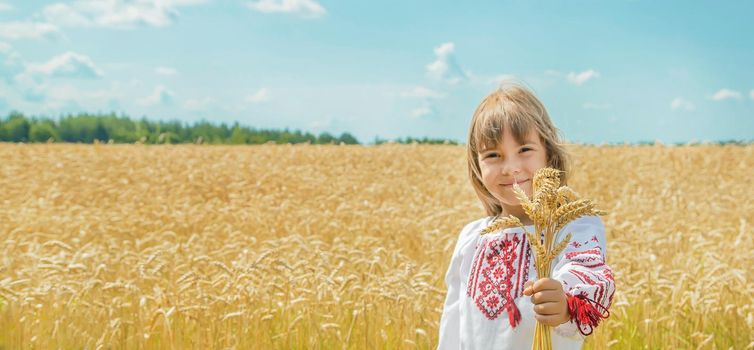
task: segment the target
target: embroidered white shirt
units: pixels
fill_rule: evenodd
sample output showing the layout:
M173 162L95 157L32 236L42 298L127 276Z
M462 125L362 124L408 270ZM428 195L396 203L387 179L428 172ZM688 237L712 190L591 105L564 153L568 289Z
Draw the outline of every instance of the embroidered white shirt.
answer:
M483 235L479 232L491 223L493 217L489 216L469 223L460 232L445 278L447 292L440 323L438 349L531 349L535 327L535 320L531 297L522 295L525 281L538 279L534 265L534 257L521 228L507 228ZM606 263L605 228L598 216L586 216L577 219L565 226L556 236L557 243L569 232L573 233L571 241L563 252L554 260L552 278L561 281L565 291L573 295L581 295L598 304L598 309L606 311L611 303L615 288L612 272ZM581 332L575 321L570 321L553 328L552 334L553 350L581 349L585 335L591 333L593 327L581 324ZM534 225L525 226L527 231L534 232Z

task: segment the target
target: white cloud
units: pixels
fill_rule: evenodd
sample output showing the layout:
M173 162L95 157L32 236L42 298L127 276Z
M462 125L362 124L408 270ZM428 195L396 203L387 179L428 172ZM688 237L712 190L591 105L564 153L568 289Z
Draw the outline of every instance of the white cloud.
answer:
M28 72L28 66L22 56L14 50L12 46L6 43L0 42L0 76L2 80L0 80L0 85L7 85L10 91L12 91L24 100L36 103L44 101L46 93L46 85L41 82L39 78ZM10 95L6 93L3 93L3 98ZM24 101L14 101L15 105Z
M70 51L52 58L49 62L38 64L28 64L26 73L34 75L42 75L62 77L99 78L104 74L94 65L92 60L87 56Z
M4 42L0 42L0 77L4 78L6 81L11 82L10 78L20 72L24 69L23 59L20 54L15 51L12 46Z
M146 105L171 104L175 97L175 93L164 86L159 85L154 88L153 93L146 97L141 100L141 104Z
M718 101L719 101L727 99L740 99L742 96L740 92L734 90L723 88L715 93L712 97L713 100Z
M609 104L605 104L607 103L602 104L587 102L582 105L583 109L602 110L610 109L613 107Z
M570 72L567 76L567 80L571 83L577 85L581 85L591 79L596 78L600 76L598 72L591 69L578 73Z
M432 113L432 109L428 106L422 106L411 111L410 116L415 119L418 118L428 115Z
M245 99L246 102L251 103L259 103L267 101L270 99L270 95L269 90L268 88L262 88L253 94L248 95Z
M431 78L444 81L452 85L457 83L466 78L467 78L467 74L460 66L455 58L454 51L454 43L450 42L442 44L434 49L436 60L426 65L426 69L427 75Z
M507 83L518 82L519 80L515 75L509 74L501 74L488 79L490 80L486 83L492 84L498 87L499 87Z
M435 54L439 57L445 57L453 53L454 51L454 43L450 42L446 43L443 43L438 47L434 49Z
M6 3L0 3L0 12L5 11L9 11L13 9L15 8L11 5Z
M312 121L309 125L310 127L314 132L318 132L325 129L331 129L333 125L333 120L335 119L331 116L327 117L328 118Z
M55 23L61 26L72 27L84 27L93 25L93 20L84 14L84 13L77 10L73 7L69 5L61 3L54 3L56 4L49 5L43 8L42 13L43 17L48 21Z
M173 76L177 74L177 70L171 67L157 67L156 69L155 67L155 71L158 75L169 76Z
M120 0L110 0L106 1L96 0L78 0L70 4L62 3L57 3L46 6L42 11L42 15L48 21L66 27L102 27L127 29L142 25L161 27L169 26L179 14L178 7L202 4L208 0L140 0L136 1Z
M441 93L425 87L421 86L416 86L410 90L403 92L402 95L403 97L414 98L422 98L433 99L444 98L445 94Z
M182 107L187 110L192 111L202 111L208 109L209 106L215 103L214 99L209 97L205 97L200 99L189 99L184 102Z
M47 84L41 82L30 74L24 72L15 76L12 82L15 88L23 97L25 99L29 101L39 102L45 99Z
M8 70L0 64L1 75L0 82L0 99L5 99L12 108L30 114L54 116L63 113L77 113L83 111L117 111L122 109L119 99L126 101L135 101L128 96L137 96L143 90L136 86L126 86L117 81L110 82L109 87L101 80L91 83L83 82L79 80L59 79L46 79L47 76L39 74L32 74L24 70L28 65L21 59L17 73L7 74ZM0 43L0 63L3 55L14 54L9 45ZM84 89L85 85L91 88ZM4 109L0 105L0 110Z
M750 92L750 96L753 100L754 98L754 90L751 90Z
M248 8L255 11L265 13L288 13L297 14L303 17L314 18L322 17L327 12L324 7L314 0L261 0L259 1L246 3Z
M430 76L440 80L445 74L448 70L448 65L447 61L448 57L453 53L454 49L454 43L450 42L442 44L438 47L433 50L436 56L436 60L426 66L427 72Z
M520 77L513 74L481 75L477 75L470 71L464 70L465 75L469 83L474 86L479 87L485 90L495 89L510 85L541 86L543 86L542 80L534 76Z
M0 23L0 37L13 40L24 39L38 39L42 38L51 39L56 39L62 35L57 26L49 23L33 22L22 22L16 21L14 22L10 22Z
M28 74L19 74L14 81L11 99L16 108L25 112L39 114L55 114L71 112L92 111L113 111L120 108L120 99L133 100L128 98L129 93L126 86L119 82L111 82L108 87L104 84L99 84L95 87L87 89L82 88L82 84L76 81L56 80L40 80Z
M0 42L0 54L7 55L13 52L14 52L11 45L7 43L3 42Z
M62 105L71 101L74 101L78 104L82 104L89 106L93 105L96 102L101 102L115 99L120 96L111 88L107 88L94 91L88 91L82 90L69 83L67 84L57 85L53 88L48 86L46 92L46 96L49 102L55 105Z
M439 60L434 61L426 66L427 71L429 75L435 78L440 79L444 75L448 68L448 67L447 63L442 60L438 59Z
M686 100L681 97L676 97L678 98L673 99L670 104L670 108L673 110L677 110L681 109L689 111L695 110L695 105L691 102Z

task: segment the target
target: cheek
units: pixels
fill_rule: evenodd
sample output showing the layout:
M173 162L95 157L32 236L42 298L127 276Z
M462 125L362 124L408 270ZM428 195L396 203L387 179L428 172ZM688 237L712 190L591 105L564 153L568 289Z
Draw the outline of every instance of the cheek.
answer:
M489 189L487 190L495 191L499 191L500 189L498 185L498 184L500 180L496 174L492 171L491 171L484 175L483 176L483 181L484 185Z
M492 171L489 167L483 166L481 166L480 169L481 176L482 178L482 182L486 184L488 182L491 180L493 172Z
M537 169L547 167L548 165L547 158L546 154L542 153L537 157Z
M547 165L544 159L533 159L526 163L527 173L533 176L536 172L538 170L547 167Z
M496 181L495 176L494 178L493 172L488 169L481 169L481 179L482 183L487 190L491 193L495 193L497 190L495 185Z
M483 185L487 188L488 191L492 191L494 188L492 184L493 182L491 179L487 177L483 177L482 181Z

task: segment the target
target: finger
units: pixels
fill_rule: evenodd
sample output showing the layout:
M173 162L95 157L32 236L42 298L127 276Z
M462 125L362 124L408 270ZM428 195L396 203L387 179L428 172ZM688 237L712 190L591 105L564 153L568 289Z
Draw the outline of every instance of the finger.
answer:
M540 315L535 313L535 319L541 323L547 325L552 326L554 327L559 325L561 320L560 316L556 315Z
M540 304L548 302L556 302L560 301L562 292L551 290L547 290L545 291L537 292L532 295L532 304Z
M541 278L534 283L533 289L535 293L540 291L558 289L563 289L562 284L557 280L550 278Z
M562 304L555 302L548 302L540 304L534 305L534 309L535 313L543 316L548 315L560 315L562 312Z
M532 294L533 292L532 288L531 287L534 283L534 281L526 281L524 285L524 289L523 294L528 296Z

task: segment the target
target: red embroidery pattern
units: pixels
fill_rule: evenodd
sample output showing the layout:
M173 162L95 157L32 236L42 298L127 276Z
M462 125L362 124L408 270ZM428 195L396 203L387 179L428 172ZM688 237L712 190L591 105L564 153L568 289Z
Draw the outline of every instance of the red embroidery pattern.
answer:
M613 273L605 263L605 257L599 243L598 235L593 235L589 240L577 242L575 241L570 244L573 248L580 248L581 250L567 252L564 257L573 268L568 269L569 273L578 279L577 287L566 293L568 308L571 320L575 322L580 332L585 336L591 334L601 320L609 317L610 313L608 309L612 303L613 295L615 291ZM586 287L581 289L578 285Z
M614 281L614 279L613 274L611 269L607 268L605 268L602 272L603 274L608 280L613 281Z
M586 272L579 271L572 269L569 271L576 276L585 284L598 287L595 293L596 297L597 295L597 300L601 301L605 291L605 281L599 276L593 273L592 274L598 281L593 280Z
M599 254L595 254L589 253L591 251L587 251L583 252L576 252L568 253L567 255L571 263L575 265L582 266L588 268L594 268L601 267L605 265L603 257Z
M478 309L490 320L495 320L504 310L508 312L510 326L515 327L520 322L521 316L513 300L521 294L524 282L528 276L528 271L530 252L525 236L512 234L503 234L499 237L483 236L476 250L467 290L467 295L471 297ZM522 268L525 272L526 276L521 280ZM516 274L517 278L514 286L513 279ZM516 261L519 266L513 266Z
M579 255L600 255L600 257L602 253L600 248L598 247L596 248L590 249L582 251L578 251L568 252L566 255L566 259L571 259Z
M581 291L576 295L567 294L568 298L568 307L571 318L576 322L581 333L588 336L598 324L600 320L609 317L609 313L608 308L612 303L614 292L614 288L607 288L612 283L614 286L614 281L612 272L607 266L600 272L588 270L586 271L571 269L568 271L575 276L584 284L597 287L594 291L594 299L588 298L589 294L585 291Z
M524 283L528 281L529 271L529 264L531 257L531 250L527 241L527 237L523 234L522 242L520 245L523 259L519 259L518 274L517 284L518 288L516 291L515 296L519 296L523 294L524 287Z
M604 277L613 284L613 290L610 292L608 300L607 305L612 305L613 297L615 289L615 284L612 271L610 268L606 268L602 270Z

